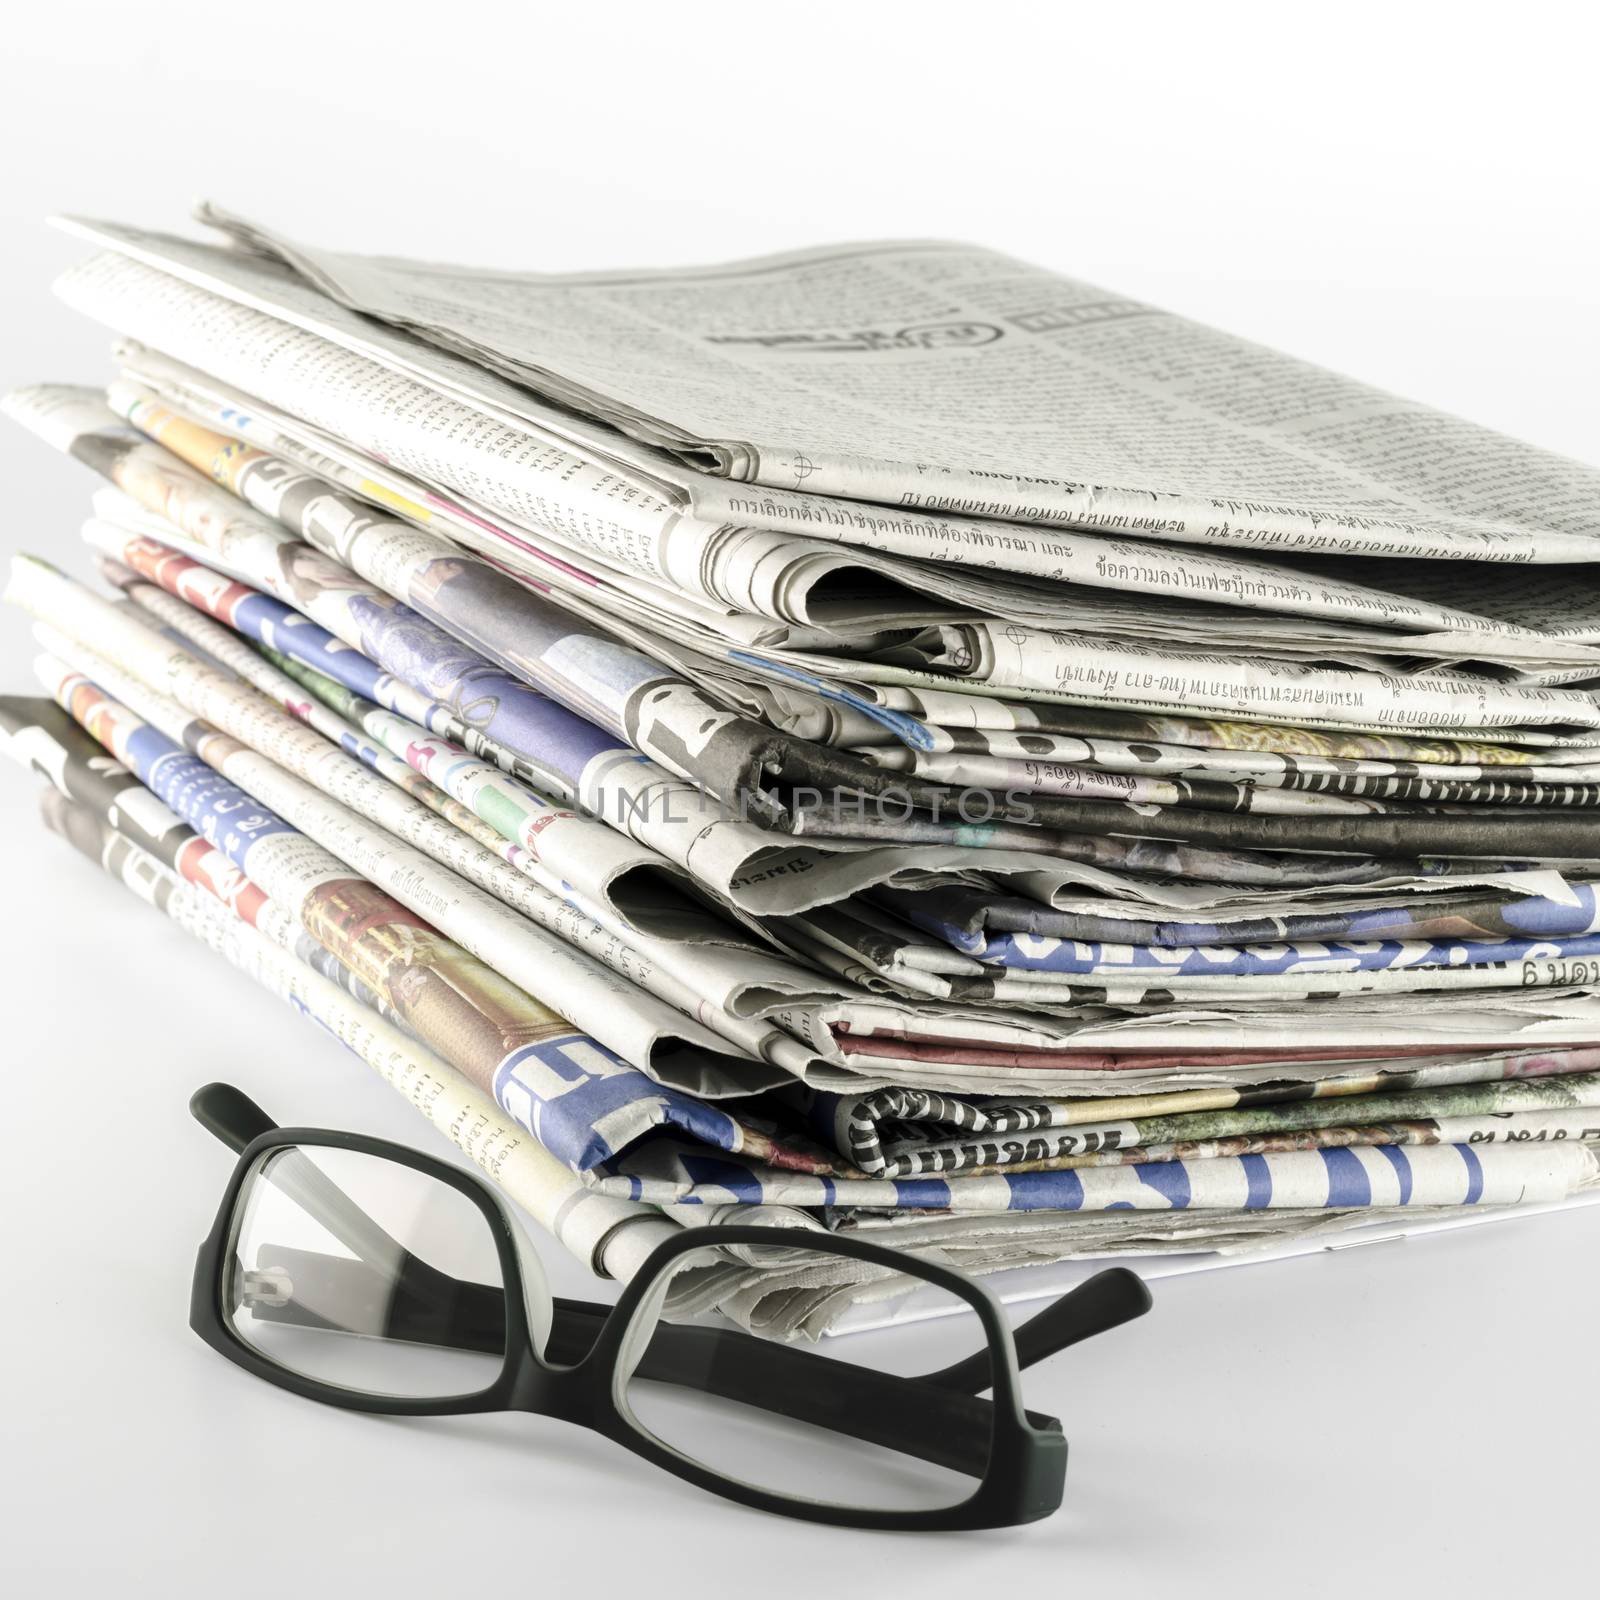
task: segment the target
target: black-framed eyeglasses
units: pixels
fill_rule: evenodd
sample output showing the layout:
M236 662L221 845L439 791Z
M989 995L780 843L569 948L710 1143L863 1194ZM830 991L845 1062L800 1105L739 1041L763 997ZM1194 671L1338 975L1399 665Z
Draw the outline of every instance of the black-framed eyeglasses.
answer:
M355 1411L410 1416L521 1410L587 1426L670 1473L731 1500L792 1517L856 1527L935 1530L1007 1526L1045 1517L1061 1504L1068 1445L1057 1420L1022 1409L1018 1369L1147 1311L1151 1299L1141 1279L1122 1268L1104 1270L1012 1333L994 1296L960 1272L864 1241L770 1226L692 1227L655 1249L612 1306L552 1297L532 1244L494 1193L471 1173L399 1144L335 1131L279 1127L237 1088L212 1083L191 1099L194 1116L240 1155L195 1268L190 1323L207 1344L254 1375L304 1397ZM758 1263L763 1308L813 1302L831 1286L856 1301L889 1292L917 1295L924 1338L857 1334L806 1347L681 1317L707 1302L707 1290ZM953 1306L974 1316L932 1316Z

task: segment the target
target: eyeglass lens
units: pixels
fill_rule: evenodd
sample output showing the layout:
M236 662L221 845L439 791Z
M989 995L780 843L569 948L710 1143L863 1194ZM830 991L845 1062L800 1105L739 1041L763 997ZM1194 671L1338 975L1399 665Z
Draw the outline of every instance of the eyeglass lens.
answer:
M787 1248L770 1256L759 1294L729 1307L771 1338L756 1338L673 1317L703 1301L703 1284L730 1269L726 1255L710 1247L680 1256L635 1311L616 1374L617 1403L634 1426L681 1455L723 1476L782 1496L873 1511L946 1509L970 1499L987 1470L993 1435L993 1403L969 1391L988 1387L984 1376L964 1394L918 1380L958 1361L989 1354L988 1335L966 1301L939 1286L826 1252ZM836 1285L839 1297L874 1293L912 1308L925 1320L874 1332L816 1339L817 1288Z
M242 1341L293 1373L345 1389L390 1397L439 1399L477 1394L492 1384L504 1365L505 1337L503 1277L494 1234L485 1213L463 1193L427 1173L376 1155L307 1144L265 1151L239 1192L222 1283L222 1315Z

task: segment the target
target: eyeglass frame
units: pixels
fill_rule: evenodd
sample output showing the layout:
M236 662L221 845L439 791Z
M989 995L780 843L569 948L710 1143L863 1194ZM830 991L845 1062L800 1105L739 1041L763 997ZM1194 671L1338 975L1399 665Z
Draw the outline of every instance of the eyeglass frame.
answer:
M1020 1525L1052 1514L1062 1503L1068 1447L1058 1419L1023 1409L1019 1369L1057 1350L1143 1314L1152 1302L1142 1278L1124 1268L1105 1269L1013 1331L993 1293L961 1272L867 1241L768 1225L720 1224L688 1229L654 1248L612 1305L553 1297L537 1250L496 1193L476 1174L404 1144L336 1130L279 1126L240 1090L216 1082L195 1093L189 1106L198 1121L239 1154L209 1233L198 1248L191 1292L189 1326L208 1346L252 1375L304 1398L348 1410L388 1416L462 1415L516 1410L588 1427L663 1470L724 1499L780 1515L838 1526L903 1531L956 1531ZM987 1463L971 1495L950 1507L897 1510L829 1503L760 1488L706 1466L659 1440L629 1411L623 1391L639 1364L624 1365L636 1317L680 1257L714 1246L804 1248L907 1274L961 1299L977 1316L988 1347L949 1367L911 1379L864 1369L736 1329L649 1321L645 1349L662 1325L721 1343L730 1350L781 1363L809 1386L838 1383L845 1373L925 1388L918 1402L992 1392ZM492 1231L502 1276L504 1347L499 1375L482 1390L444 1397L387 1395L304 1376L255 1348L232 1326L224 1307L241 1195L271 1151L297 1147L348 1151L397 1163L445 1184L477 1206ZM599 1322L585 1353L568 1365L550 1360L548 1349L560 1317ZM897 1421L936 1435L949 1421L912 1409ZM775 1401L804 1391L793 1381L775 1385ZM868 1442L894 1443L833 1426L833 1431ZM775 1405L766 1407L774 1416L794 1415Z

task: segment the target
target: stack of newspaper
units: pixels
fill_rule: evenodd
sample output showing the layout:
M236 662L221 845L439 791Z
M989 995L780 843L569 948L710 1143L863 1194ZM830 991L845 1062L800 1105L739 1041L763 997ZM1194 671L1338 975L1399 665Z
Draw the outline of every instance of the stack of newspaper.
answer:
M1600 1178L1600 472L1131 301L979 248L930 242L847 246L700 270L543 277L315 251L210 208L220 244L74 220L100 252L64 276L61 298L115 333L119 374L106 392L47 386L11 395L9 413L101 476L85 532L116 599L19 557L7 595L36 618L43 697L0 701L9 749L50 779L45 818L188 930L338 1033L588 1260L624 1275L661 1231L753 1207L799 1228L856 1229L992 1274L1107 1253L1241 1252L1392 1219L1566 1202ZM755 1325L815 1332L883 1284L786 1285L773 1262L738 1262L705 1294Z

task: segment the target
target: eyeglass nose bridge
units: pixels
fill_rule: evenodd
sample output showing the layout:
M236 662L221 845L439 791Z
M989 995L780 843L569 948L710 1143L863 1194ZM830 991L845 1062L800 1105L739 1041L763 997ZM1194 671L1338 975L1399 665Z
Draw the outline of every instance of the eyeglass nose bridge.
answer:
M517 1362L507 1402L511 1409L548 1416L589 1428L595 1424L596 1391L587 1365L593 1348L584 1349L572 1363L551 1348L556 1306L541 1256L517 1216L501 1206L513 1248L522 1294L531 1356Z
M584 1361L573 1367L548 1367L541 1360L531 1359L520 1363L506 1402L509 1409L547 1417L585 1427L594 1427L596 1419L596 1392Z

